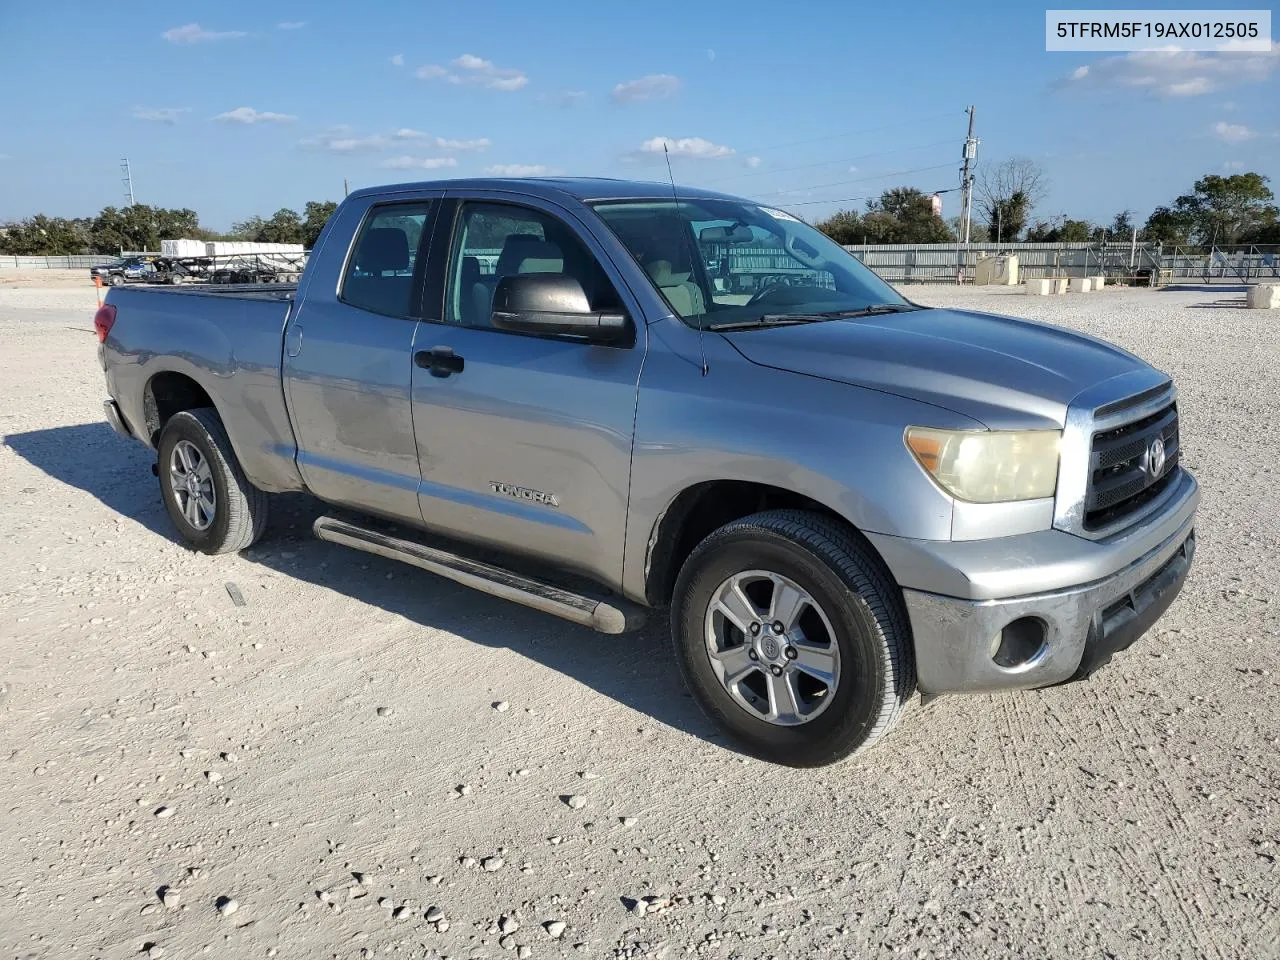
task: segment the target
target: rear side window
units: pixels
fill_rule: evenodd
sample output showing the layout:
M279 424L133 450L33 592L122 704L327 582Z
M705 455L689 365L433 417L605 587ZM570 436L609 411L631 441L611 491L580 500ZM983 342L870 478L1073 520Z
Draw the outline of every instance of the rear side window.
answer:
M361 229L345 272L339 298L353 306L376 313L396 317L412 317L416 311L415 281L418 258L429 231L431 204L426 202L377 206L372 208Z

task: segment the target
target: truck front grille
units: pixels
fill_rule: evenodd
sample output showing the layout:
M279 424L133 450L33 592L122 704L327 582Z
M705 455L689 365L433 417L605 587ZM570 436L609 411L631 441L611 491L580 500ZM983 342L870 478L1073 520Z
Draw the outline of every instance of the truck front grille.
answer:
M1172 483L1176 475L1179 458L1178 416L1176 404L1172 403L1153 414L1116 428L1095 433L1092 440L1088 483L1085 500L1083 526L1091 531L1111 526L1156 498ZM1151 454L1157 438L1163 445L1163 465Z

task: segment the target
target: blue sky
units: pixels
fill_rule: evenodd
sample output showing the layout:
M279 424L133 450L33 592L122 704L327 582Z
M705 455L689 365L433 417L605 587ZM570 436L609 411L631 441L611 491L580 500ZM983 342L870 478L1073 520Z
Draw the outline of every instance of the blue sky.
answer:
M967 104L976 104L980 163L1026 155L1045 166L1052 186L1036 213L1104 220L1127 205L1143 217L1206 173L1249 169L1280 174L1280 46L1268 54L1085 54L1044 52L1044 7L1021 3L692 2L600 3L578 2L248 2L225 0L213 5L0 3L0 222L38 212L77 217L123 201L118 159L130 157L138 202L195 208L207 226L222 230L235 220L316 199L341 199L344 176L352 186L506 172L666 178L659 144L668 137L677 181L749 195L815 219L896 184L931 190L955 187ZM958 213L958 194L946 195L944 216Z

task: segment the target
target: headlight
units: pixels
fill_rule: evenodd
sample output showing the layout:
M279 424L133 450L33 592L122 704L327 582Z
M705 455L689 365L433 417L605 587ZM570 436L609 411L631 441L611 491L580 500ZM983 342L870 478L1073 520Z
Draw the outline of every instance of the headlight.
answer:
M1061 432L1054 430L1022 431L954 431L912 426L905 433L906 444L920 464L943 489L958 499L980 503L1006 502L1050 497L1055 493Z

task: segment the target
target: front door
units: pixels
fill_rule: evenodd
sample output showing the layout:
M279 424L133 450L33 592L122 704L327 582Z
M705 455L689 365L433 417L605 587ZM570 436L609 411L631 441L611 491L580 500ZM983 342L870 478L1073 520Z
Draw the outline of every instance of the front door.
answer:
M622 346L599 346L569 339L503 332L490 324L491 303L496 282L509 274L539 272L565 273L579 279L596 309L624 309L633 318L641 317L635 304L619 298L616 274L584 227L569 213L549 203L499 203L479 195L455 203L452 229L441 219L438 230L424 316L417 333L412 393L421 480L420 501L424 523L441 532L525 554L534 554L608 581L620 581L639 373L644 352L644 323L633 320L636 338Z
M439 200L418 194L411 201L369 197L366 202L343 205L344 222L331 225L328 242L314 258L300 308L285 329L284 382L298 449L297 463L308 487L316 496L375 513L419 523L417 450L413 432L411 401L414 332L421 306L421 291L434 210ZM351 249L333 247L334 237L356 236Z

